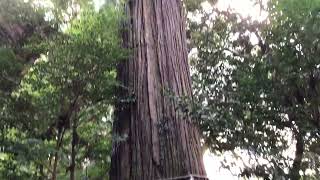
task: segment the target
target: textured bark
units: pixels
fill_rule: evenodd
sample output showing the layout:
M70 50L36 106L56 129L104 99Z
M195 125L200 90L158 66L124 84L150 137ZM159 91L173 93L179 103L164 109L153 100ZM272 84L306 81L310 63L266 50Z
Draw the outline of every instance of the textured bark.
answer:
M38 24L32 24L32 22L12 22L8 21L1 16L1 11L0 13L0 45L3 46L19 47L21 48L28 39L34 35L37 35L37 37L44 39L48 38L50 35L57 34L58 30L52 27L52 25L47 23L43 20L39 21ZM43 25L38 25L41 24Z
M191 174L205 175L200 144L200 137L197 127L191 122L190 118L186 116L177 110L177 105L174 101L164 94L164 90L168 90L177 96L191 96L191 83L187 57L186 32L182 4L181 0L131 0L127 5L127 12L130 18L128 25L128 32L124 33L124 37L125 46L133 50L132 58L120 65L118 71L118 78L127 89L120 91L120 97L134 97L135 100L130 102L124 101L119 102L116 112L117 118L114 124L114 134L117 136L126 137L125 140L114 142L110 175L111 180L148 180L169 178Z
M0 16L0 45L6 44L10 44L14 45L18 44L25 38L26 34L25 32L27 31L25 27L23 25L13 24L9 24L2 21Z

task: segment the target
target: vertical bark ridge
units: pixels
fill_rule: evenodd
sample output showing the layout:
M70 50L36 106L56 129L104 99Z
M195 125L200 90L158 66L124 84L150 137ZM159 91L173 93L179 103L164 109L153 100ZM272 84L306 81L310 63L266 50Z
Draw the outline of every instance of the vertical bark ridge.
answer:
M201 152L199 132L190 119L181 112L177 111L178 106L172 99L165 95L164 90L168 90L176 96L191 96L191 84L187 58L186 34L184 26L185 24L181 1L179 0L130 0L127 7L127 12L130 18L129 28L128 32L124 33L124 45L132 50L132 57L127 61L120 65L118 69L118 79L127 87L119 91L119 97L135 97L135 102L120 102L116 107L117 120L114 124L114 134L120 136L128 136L125 140L113 142L112 164L110 174L111 180L153 180L193 174L205 175Z

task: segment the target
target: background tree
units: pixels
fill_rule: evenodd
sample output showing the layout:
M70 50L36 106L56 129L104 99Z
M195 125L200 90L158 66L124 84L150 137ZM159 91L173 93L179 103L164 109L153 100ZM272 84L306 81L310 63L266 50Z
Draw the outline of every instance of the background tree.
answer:
M115 68L119 59L123 59L125 53L120 46L118 23L122 15L113 7L105 7L99 12L83 9L77 10L77 14L70 14L79 18L67 18L62 22L59 16L53 16L46 20L45 15L55 9L44 10L31 2L14 1L17 5L12 7L14 11L20 12L20 9L29 8L27 13L36 14L38 8L46 12L38 15L39 24L46 23L49 28L59 27L56 32L46 36L40 37L41 33L37 31L27 36L22 35L23 39L19 39L20 45L3 35L6 40L2 46L1 63L5 66L1 69L4 83L2 99L6 102L2 108L1 119L3 123L0 160L0 177L6 179L45 179L65 179L69 175L71 179L78 179L82 177L98 178L106 178L110 160L111 143L112 105L114 95L113 90L117 85L115 78ZM35 55L29 63L19 62L20 54L15 53L17 48L21 52L27 52ZM64 14L66 8L62 5L57 12ZM8 24L15 24L14 19L7 20ZM5 15L9 16L10 11L0 11ZM31 24L32 29L42 28ZM10 35L14 30L9 29L6 33ZM29 18L22 23L28 24ZM68 28L60 29L63 25ZM13 38L18 39L19 35Z
M197 118L201 119L201 125L207 146L214 152L236 151L240 149L245 150L250 157L256 162L253 166L244 168L241 175L246 176L256 175L268 179L276 179L282 177L293 179L300 179L300 171L304 172L308 169L312 169L312 175L303 174L305 178L315 179L319 177L319 165L316 161L320 156L315 150L319 140L319 119L317 115L318 100L318 68L319 62L318 53L318 34L319 24L317 24L319 1L271 1L267 4L262 4L262 8L269 13L269 17L261 22L255 21L248 17L243 17L239 14L229 11L225 12L214 8L209 12L201 9L196 11L201 17L201 22L190 20L189 25L191 36L191 47L195 47L192 62L195 102L188 104L190 112ZM292 159L284 154L291 145L295 145L295 154ZM259 163L260 159L265 159L268 163Z

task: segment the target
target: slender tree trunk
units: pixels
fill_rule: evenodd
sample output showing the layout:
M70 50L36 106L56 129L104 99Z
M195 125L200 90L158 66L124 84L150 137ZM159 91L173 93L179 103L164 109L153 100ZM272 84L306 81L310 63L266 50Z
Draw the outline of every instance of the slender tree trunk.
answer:
M45 174L44 173L44 167L41 163L40 165L37 165L37 176L38 176L37 180L42 180L46 178Z
M65 130L66 129L62 128L57 131L59 131L58 134L58 138L56 146L56 152L54 154L54 160L52 173L51 180L56 180L57 170L59 156L58 151L60 150L62 143L64 135Z
M53 170L52 173L51 180L56 180L57 169L58 159L58 153L56 152L55 151L54 158Z
M77 128L76 120L74 120L72 126L72 138L71 147L72 145L71 150L71 162L69 167L70 173L70 180L75 180L75 168L76 164L75 160L76 156L76 147L78 139Z
M303 160L304 146L304 142L302 134L299 132L295 132L296 141L296 148L294 161L291 169L290 170L290 179L293 180L298 180L300 179L300 175L299 172L301 168L302 158Z
M132 58L120 65L118 71L118 78L128 89L120 91L120 97L124 98L129 97L134 97L134 101L127 103L121 100L117 106L116 112L117 118L114 124L114 134L117 136L126 137L125 140L115 141L113 145L112 160L110 175L111 180L151 180L184 176L191 174L201 175L205 175L200 142L200 136L197 127L192 123L190 118L177 110L177 105L174 101L164 94L164 90L168 90L176 96L192 96L191 83L187 57L186 32L182 4L181 0L130 0L127 6L127 12L130 18L128 25L130 29L123 35L125 46L133 50Z

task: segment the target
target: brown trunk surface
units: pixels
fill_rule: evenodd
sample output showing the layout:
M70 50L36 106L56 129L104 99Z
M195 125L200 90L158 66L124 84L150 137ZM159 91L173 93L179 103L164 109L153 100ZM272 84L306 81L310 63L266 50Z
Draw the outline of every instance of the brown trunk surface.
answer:
M120 141L115 141L113 145L112 162L110 174L111 180L153 180L157 179L170 178L192 174L205 175L199 133L197 127L191 122L190 118L186 116L177 110L177 105L174 101L164 94L164 90L168 90L177 96L191 96L191 83L187 57L186 32L182 4L181 0L131 0L127 6L127 12L130 18L128 25L129 29L124 35L124 44L133 51L132 58L120 65L118 71L118 78L128 89L120 91L120 97L134 97L134 101L127 103L123 101L118 104L116 113L117 119L114 125L114 135L124 137L127 139Z

